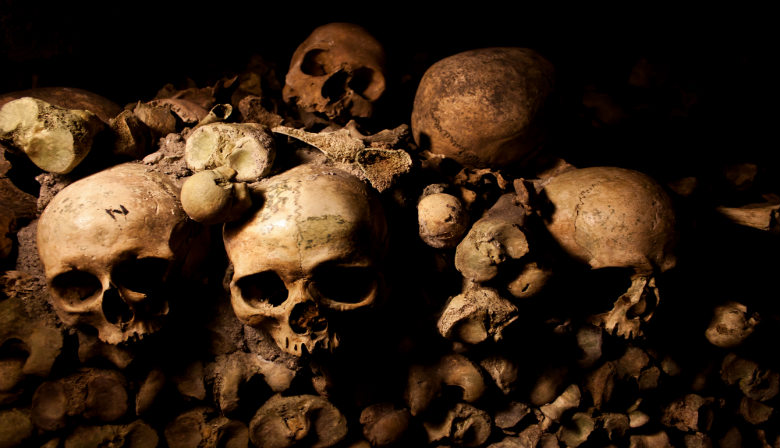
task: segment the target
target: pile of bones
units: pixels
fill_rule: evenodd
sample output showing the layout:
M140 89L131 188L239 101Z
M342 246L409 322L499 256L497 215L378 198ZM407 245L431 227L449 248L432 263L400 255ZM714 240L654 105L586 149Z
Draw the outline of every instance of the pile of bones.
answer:
M716 248L697 256L697 233L717 233L725 247L731 235L748 234L754 243L773 245L778 197L767 193L764 202L734 205L700 201L703 181L690 176L662 183L635 168L573 165L552 150L559 113L554 65L533 49L513 47L480 48L451 55L430 65L419 81L409 119L391 129L371 128L388 83L383 46L361 26L334 22L317 28L295 51L283 81L257 58L245 71L208 86L163 87L153 99L121 107L95 93L68 87L39 88L0 96L0 258L0 447L413 447L780 447L776 406L780 380L776 357L759 348L775 334L778 313L754 296L735 296L711 282L729 283L718 270L699 276L701 258L720 256ZM755 165L732 166L723 177L736 192L756 177ZM594 93L584 100L606 126L615 106Z

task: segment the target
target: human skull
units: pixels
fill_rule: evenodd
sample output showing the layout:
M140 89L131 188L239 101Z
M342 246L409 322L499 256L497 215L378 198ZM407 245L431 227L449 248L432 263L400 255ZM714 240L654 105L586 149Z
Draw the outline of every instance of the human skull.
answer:
M99 339L110 344L117 344L139 339L160 329L169 310L169 279L183 260L184 251L188 249L190 229L187 216L180 205L178 188L165 177L140 164L128 163L105 170L75 182L56 195L43 212L38 223L37 244L54 307L63 322L71 326L88 326L97 330Z
M381 295L383 283L380 262L386 247L386 221L381 207L365 185L355 177L339 170L311 165L302 165L263 181L259 190L264 199L261 208L241 222L226 224L223 235L226 250L234 270L230 286L232 304L237 317L246 324L264 331L270 335L282 351L298 356L318 350L333 350L339 343L338 327L344 324L355 311L366 309L375 303Z
M299 108L306 111L324 113L329 119L354 117L361 118L371 117L373 110L373 103L379 99L385 90L385 53L380 43L362 27L347 23L331 23L316 28L311 34L296 50L293 54L283 90L283 99L289 103L295 101Z
M545 223L548 231L566 253L577 261L588 264L592 269L611 268L626 268L633 271L630 288L616 301L612 311L595 316L591 321L626 338L641 335L640 323L650 319L659 298L654 275L672 268L677 264L674 249L677 240L675 213L671 199L654 179L637 171L615 167L590 167L567 171L551 179L542 191L552 210ZM654 296L654 304L649 301Z
M426 70L416 91L411 118L412 133L417 145L435 154L447 157L467 167L478 168L488 167L497 169L529 160L541 147L549 126L548 114L554 89L554 69L551 63L533 50L514 47L496 47L475 49L455 54L437 62Z

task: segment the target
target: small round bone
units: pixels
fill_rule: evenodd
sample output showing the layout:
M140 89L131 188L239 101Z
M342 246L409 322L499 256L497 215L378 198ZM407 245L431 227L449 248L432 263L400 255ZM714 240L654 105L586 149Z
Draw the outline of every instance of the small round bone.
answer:
M408 410L404 409L397 409L390 403L380 403L368 407L361 412L360 418L360 422L363 426L363 434L373 447L381 447L391 445L400 441L405 434L409 427L411 416Z
M418 220L420 237L428 245L435 248L446 248L455 247L467 228L468 216L464 207L457 197L444 193L435 193L423 197L418 204Z
M187 214L194 220L207 225L233 221L237 219L247 210L251 207L252 203L248 189L245 183L237 183L232 181L236 175L236 171L229 167L223 166L212 170L201 171L188 178L182 186L181 197L182 206Z
M85 158L92 148L94 138L106 126L94 113L84 110L73 110L57 107L43 101L29 97L25 97L7 103L0 110L0 140L8 142L25 153L35 165L46 171L59 174L69 173Z
M467 167L500 167L524 160L535 153L544 133L544 108L553 89L553 66L533 50L522 48L483 48L455 54L433 64L424 74L417 89L411 119L413 136L417 144L433 153L448 157Z
M442 357L436 364L429 366L415 365L410 368L407 388L405 392L405 397L410 409L411 416L416 416L422 413L439 397L445 385L459 387L462 392L462 399L467 402L473 402L479 399L484 394L486 387L483 376L478 366L462 355L452 354Z
M275 145L272 135L266 127L252 123L212 123L199 127L190 134L186 141L185 152L185 160L189 168L195 171L199 171L216 168L220 166L227 166L236 171L236 180L242 182L249 182L256 181L269 174L274 161L276 152Z

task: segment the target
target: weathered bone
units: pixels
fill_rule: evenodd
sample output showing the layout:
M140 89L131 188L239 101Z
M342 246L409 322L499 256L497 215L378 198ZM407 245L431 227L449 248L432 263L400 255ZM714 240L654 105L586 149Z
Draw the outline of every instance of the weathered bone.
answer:
M611 167L592 167L581 169L571 169L553 177L545 184L542 194L548 198L552 213L544 217L547 229L565 252L574 259L596 269L612 267L631 268L634 272L629 290L617 300L613 311L593 317L593 321L606 327L607 331L628 338L642 336L641 324L652 316L653 304L646 302L650 292L658 298L653 275L674 268L676 261L673 251L677 239L675 215L671 200L660 185L648 176L636 171ZM630 310L639 316L630 318L625 314Z
M504 263L507 259L518 259L526 255L529 251L528 241L522 229L526 218L525 208L520 204L516 202L513 194L508 194L501 197L491 209L482 218L475 222L463 240L457 246L455 258L455 267L466 278L475 282L483 282L493 279L498 273L500 264Z
M663 425L672 428L676 428L682 431L709 431L713 423L713 411L709 409L715 399L711 398L705 398L695 394L687 394L683 398L676 400L668 405L664 410L660 420Z
M442 357L436 364L427 366L415 365L410 368L408 381L405 395L412 417L424 412L441 393L444 386L458 386L462 392L462 400L470 403L475 401L481 397L485 391L486 387L483 376L478 366L462 355L454 354Z
M370 117L373 112L373 104L381 97L385 90L385 54L381 44L365 29L357 25L348 23L329 23L316 28L306 40L299 45L292 56L283 91L283 99L289 103L294 102L300 110L322 113L331 118Z
M464 403L458 403L455 408L447 412L443 420L438 422L431 422L427 421L423 423L428 436L428 443L447 441L456 446L473 447L479 446L485 443L489 437L492 429L492 421L490 415L486 412Z
M468 215L460 200L455 196L445 193L436 193L423 196L417 205L418 217L418 228L421 239L428 245L434 248L450 248L456 246L467 229L468 221Z
M122 425L82 426L78 427L65 439L64 448L75 448L87 446L119 446L129 448L153 448L158 446L159 442L159 436L153 428L141 420L137 420L129 424Z
M492 355L480 361L480 365L490 376L498 387L501 392L507 395L514 391L518 377L519 366L512 360L499 355Z
M318 133L311 133L298 129L281 126L273 127L272 132L298 139L322 151L338 168L343 169L360 178L366 180L376 189L381 192L393 185L399 176L410 171L412 164L411 156L405 151L400 149L393 149L393 145L397 143L398 138L383 138L384 134L380 133L373 136L365 136L357 132L349 122L344 128L333 131L325 131ZM406 132L406 127L402 125L391 131L383 131L391 137L395 134L401 134Z
M587 413L583 412L577 412L560 427L557 433L558 439L568 447L577 447L585 443L596 428L596 419Z
M147 155L153 144L152 136L152 132L146 124L136 115L130 110L123 111L109 122L110 127L114 135L114 142L113 153L121 157L136 159L140 159Z
M246 447L249 443L249 434L246 425L240 421L232 420L220 415L215 410L205 407L198 407L180 415L167 425L164 431L165 440L170 448L206 447L210 448L225 447Z
M133 109L133 115L137 117L151 132L153 142L159 139L177 131L177 120L175 115L172 111L170 105L150 102L144 103L139 101Z
M32 436L34 431L34 427L30 418L29 412L18 409L9 409L5 410L0 410L0 447L6 448L25 446L24 442Z
M232 304L238 318L247 325L270 334L280 349L296 356L317 351L331 351L339 345L341 328L329 316L345 318L373 306L384 294L381 264L387 245L386 223L381 205L365 184L344 171L313 165L302 165L266 180L256 189L264 198L263 206L245 219L231 223L224 228L223 237L226 250L234 268L230 289Z
M245 182L253 182L261 179L270 173L276 154L275 143L271 134L265 126L251 123L232 124L228 123L211 123L197 128L186 138L185 159L188 167L194 171L199 171L226 166L236 171L236 181Z
M397 409L390 403L380 403L368 407L363 410L360 415L360 422L363 426L363 435L370 442L372 447L378 447L389 446L399 442L403 438L409 427L411 416L408 410L404 409Z
M185 212L195 221L208 225L226 222L235 221L251 207L252 203L248 188L245 183L232 181L238 173L228 166L222 166L212 170L201 171L186 179L181 189L181 202Z
M61 320L69 326L87 325L97 329L99 338L105 342L116 344L148 335L161 329L169 310L169 290L188 260L188 255L198 252L198 227L188 219L180 204L178 188L166 177L140 164L128 163L105 170L82 179L63 189L49 204L42 214L38 224L37 242L53 304Z
M737 302L728 302L715 308L713 312L713 318L705 332L705 336L710 343L721 348L733 348L743 343L753 332L758 324L760 319L758 313L753 313L748 316L748 310L746 306Z
M63 335L59 330L48 325L42 320L33 318L25 309L23 298L25 283L30 277L20 271L9 271L0 276L0 292L8 298L0 302L0 346L15 341L19 341L24 345L18 348L27 353L21 368L21 374L44 377L48 376L54 363L61 351L63 344ZM4 391L9 390L14 387L9 385Z
M525 160L537 151L545 133L544 110L554 87L554 70L550 63L532 49L508 48L485 48L467 51L444 58L428 68L418 86L413 107L411 121L415 141L423 148L453 159L464 166L475 167L500 167Z
M303 444L315 448L325 448L333 446L343 440L347 434L347 421L338 409L321 397L310 395L284 397L278 394L271 397L257 412L249 424L249 433L251 442L259 448L285 448Z
M488 288L469 288L465 292L450 299L442 312L437 324L440 334L446 338L458 340L470 344L476 344L484 341L489 338L498 341L502 339L504 329L515 321L518 317L518 310L512 303L500 297L495 290Z
M28 97L6 103L0 110L0 139L25 153L39 168L49 172L64 174L69 172L79 165L91 150L95 136L106 126L95 114L85 110L72 110L60 108L40 100Z

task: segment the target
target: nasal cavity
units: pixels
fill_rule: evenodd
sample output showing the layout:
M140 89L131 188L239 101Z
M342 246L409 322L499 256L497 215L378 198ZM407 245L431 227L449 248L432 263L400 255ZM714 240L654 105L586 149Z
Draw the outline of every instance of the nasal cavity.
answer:
M323 97L334 102L339 100L345 95L349 76L349 74L341 70L340 70L326 80L323 85L321 93Z
M317 306L314 302L304 302L296 304L293 308L289 318L289 324L293 331L298 334L305 334L311 332L318 332L327 329L327 322L324 317L320 316L318 311Z
M134 315L133 311L121 297L115 288L112 288L104 292L102 303L102 309L104 316L109 323L116 325L120 325L129 322L133 319Z

